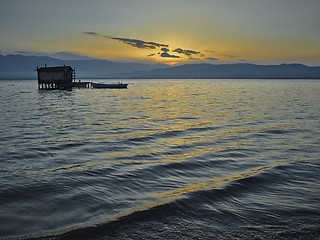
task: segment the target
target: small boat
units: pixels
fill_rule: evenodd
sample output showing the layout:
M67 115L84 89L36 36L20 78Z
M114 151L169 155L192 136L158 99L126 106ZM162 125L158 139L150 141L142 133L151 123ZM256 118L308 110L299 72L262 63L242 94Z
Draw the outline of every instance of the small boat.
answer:
M124 83L118 82L120 83L91 83L92 88L127 88L127 85L129 85Z

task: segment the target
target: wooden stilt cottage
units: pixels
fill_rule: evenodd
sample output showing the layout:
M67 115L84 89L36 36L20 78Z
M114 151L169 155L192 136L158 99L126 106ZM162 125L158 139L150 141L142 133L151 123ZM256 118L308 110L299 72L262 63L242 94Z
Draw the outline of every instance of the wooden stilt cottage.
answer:
M45 64L45 67L37 68L38 78L38 85L39 89L45 89L47 90L52 89L70 89L73 87L73 83L75 80L75 71L72 67L68 66L48 67Z

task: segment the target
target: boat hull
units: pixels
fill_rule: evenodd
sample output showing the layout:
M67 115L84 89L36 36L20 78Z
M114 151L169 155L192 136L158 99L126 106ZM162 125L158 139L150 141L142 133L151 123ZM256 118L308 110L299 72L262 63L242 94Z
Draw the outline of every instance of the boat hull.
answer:
M91 84L92 88L127 88L127 86L128 84L121 83L115 84L110 83L106 84L102 83L93 83Z

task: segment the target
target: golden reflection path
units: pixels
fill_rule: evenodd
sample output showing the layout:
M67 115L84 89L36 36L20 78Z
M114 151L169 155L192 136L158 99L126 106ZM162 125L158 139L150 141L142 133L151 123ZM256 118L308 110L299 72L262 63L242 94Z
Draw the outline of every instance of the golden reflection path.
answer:
M273 165L265 166L261 166L229 177L225 178L208 179L207 182L200 183L194 184L190 184L189 186L171 191L160 193L155 193L151 195L153 196L170 197L171 199L175 197L178 198L182 196L180 195L186 194L192 192L203 190L209 190L216 189L220 187L225 184L243 179L245 179L255 175L265 170L267 170L287 163L294 162L300 162L319 161L320 159L310 159L306 160L284 160L276 161Z

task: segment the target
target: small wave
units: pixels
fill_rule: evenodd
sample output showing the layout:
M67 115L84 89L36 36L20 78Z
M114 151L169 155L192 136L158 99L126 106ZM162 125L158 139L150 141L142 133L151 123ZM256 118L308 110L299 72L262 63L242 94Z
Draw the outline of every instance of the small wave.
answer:
M168 160L164 159L166 160L118 160L110 161L106 163L92 162L87 163L70 165L63 167L47 170L50 172L61 172L76 171L95 170L99 170L107 168L114 165L129 164L145 164L164 163L171 163L180 162L176 160Z
M260 166L227 178L215 179L202 183L192 185L172 191L162 193L154 194L159 200L143 204L111 216L108 216L96 222L88 222L82 225L75 226L70 228L49 233L45 235L34 237L37 239L48 239L52 238L63 239L86 239L98 236L105 236L112 233L113 229L115 229L132 224L148 221L157 221L158 218L174 216L182 216L193 211L192 208L196 213L199 205L213 201L217 202L235 201L233 196L240 193L251 192L255 189L260 189L272 182L274 169L280 168L288 163L297 162L297 160L286 160L284 161L278 161L269 166ZM313 159L309 160L298 160L298 162L309 161L319 161L320 159Z

